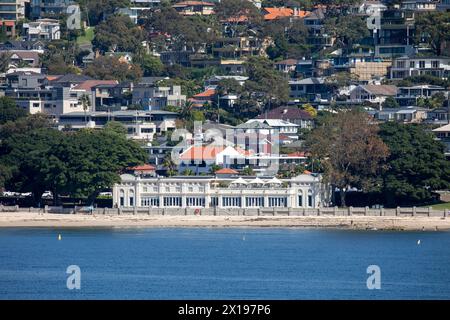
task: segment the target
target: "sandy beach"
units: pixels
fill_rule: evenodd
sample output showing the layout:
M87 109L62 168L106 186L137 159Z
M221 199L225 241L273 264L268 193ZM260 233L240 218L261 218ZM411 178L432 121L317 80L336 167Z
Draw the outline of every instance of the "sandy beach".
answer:
M375 217L353 216L345 217L323 216L312 217L304 216L299 217L277 216L168 216L124 215L71 215L40 213L16 212L12 213L0 213L0 227L48 227L63 228L86 227L104 227L108 228L119 227L234 227L291 227L334 228L364 230L370 229L383 230L450 230L450 219L435 217Z

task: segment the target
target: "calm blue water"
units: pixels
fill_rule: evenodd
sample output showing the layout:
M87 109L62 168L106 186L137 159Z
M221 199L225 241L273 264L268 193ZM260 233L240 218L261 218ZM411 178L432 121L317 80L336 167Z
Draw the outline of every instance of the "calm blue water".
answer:
M362 299L450 299L450 232L427 233L423 232L361 232L330 230L298 229L197 229L0 229L0 299ZM68 290L66 286L66 267L76 264L81 268L81 290ZM381 290L368 290L366 286L366 267L374 264L381 268ZM62 241L57 240L58 233L62 233ZM418 238L422 244L417 245Z

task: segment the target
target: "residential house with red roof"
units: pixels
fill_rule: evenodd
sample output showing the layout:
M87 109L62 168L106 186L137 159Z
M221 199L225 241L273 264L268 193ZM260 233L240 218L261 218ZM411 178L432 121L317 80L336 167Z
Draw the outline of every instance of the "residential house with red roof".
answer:
M200 93L193 96L189 101L192 102L194 107L198 108L202 108L205 104L205 103L212 104L213 102L216 98L216 90L212 88L209 88L204 91Z
M300 10L296 8L274 7L265 7L267 8L263 8L264 20L268 21L273 20L285 18L303 18L309 15L310 13L311 12L307 11Z

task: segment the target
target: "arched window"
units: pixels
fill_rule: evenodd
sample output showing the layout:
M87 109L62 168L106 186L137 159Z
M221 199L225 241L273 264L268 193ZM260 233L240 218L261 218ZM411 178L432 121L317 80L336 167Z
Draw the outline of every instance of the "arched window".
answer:
M308 207L313 207L313 197L312 192L310 189L308 192Z
M298 207L303 207L303 194L302 190L298 190Z
M119 195L120 199L120 205L122 208L125 204L125 193L123 189L122 188L119 192L120 196Z
M132 207L134 206L134 190L130 190L129 193L129 206Z

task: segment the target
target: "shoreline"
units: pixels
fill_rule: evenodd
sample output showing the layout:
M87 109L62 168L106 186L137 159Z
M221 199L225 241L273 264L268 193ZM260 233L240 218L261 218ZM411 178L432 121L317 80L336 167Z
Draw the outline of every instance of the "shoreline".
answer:
M18 212L13 213L0 213L0 228L33 228L37 227L50 228L176 228L180 227L193 228L229 228L243 227L248 228L306 228L329 229L358 230L382 230L405 231L450 231L450 219L437 217L377 217L355 216L342 217L328 216L200 216L182 216L110 215L78 215L61 214Z

